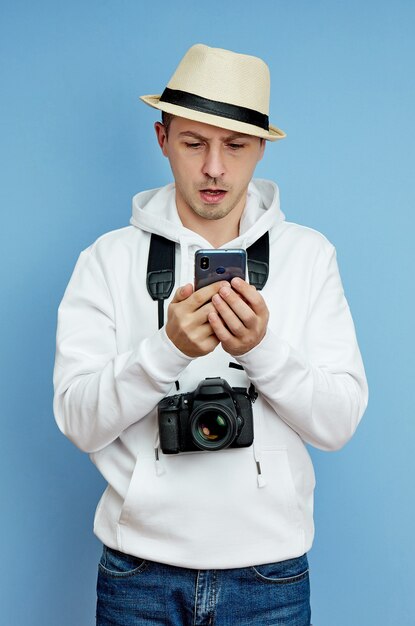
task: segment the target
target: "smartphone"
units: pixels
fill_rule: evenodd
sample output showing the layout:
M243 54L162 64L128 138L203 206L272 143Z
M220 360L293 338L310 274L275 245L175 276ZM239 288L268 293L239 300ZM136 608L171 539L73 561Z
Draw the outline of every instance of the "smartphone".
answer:
M242 249L216 249L204 250L202 249L195 252L195 290L199 289L212 283L222 280L226 280L230 281L235 277L239 277L245 280L246 272L246 251Z

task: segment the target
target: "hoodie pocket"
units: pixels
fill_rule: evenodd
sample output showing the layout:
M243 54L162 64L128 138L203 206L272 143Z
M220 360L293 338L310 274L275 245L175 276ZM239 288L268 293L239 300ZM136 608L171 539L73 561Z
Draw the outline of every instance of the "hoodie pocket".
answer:
M119 524L128 526L132 517L135 517L137 510L140 506L139 502L140 500L140 493L143 488L139 485L142 481L144 471L142 466L143 464L141 455L138 455L135 464L121 509L118 521Z
M265 481L270 484L270 489L275 497L275 502L284 514L288 520L295 524L301 524L302 520L301 508L299 504L299 497L296 491L288 457L288 452L286 448L280 448L278 449L268 449L262 450L260 455L261 461L261 468Z
M231 567L241 559L241 548L246 557L257 561L275 560L304 552L304 525L289 465L286 449L270 450L263 451L260 456L261 467L266 483L262 489L257 486L257 470L252 448L236 450L230 449L218 452L206 452L164 457L162 461L165 470L162 475L156 475L153 458L141 456L136 465L119 520L122 546L129 531L138 532L142 542L148 540L153 545L179 546L182 552L192 554L196 548L206 562L212 559L212 546L216 546L214 566L219 562L221 567Z

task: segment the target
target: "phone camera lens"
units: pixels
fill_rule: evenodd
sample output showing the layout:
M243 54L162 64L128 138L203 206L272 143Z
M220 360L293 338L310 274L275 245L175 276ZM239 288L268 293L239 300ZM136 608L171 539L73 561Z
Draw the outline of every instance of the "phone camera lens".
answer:
M207 270L209 267L209 258L205 256L202 256L200 262L200 266L202 270Z

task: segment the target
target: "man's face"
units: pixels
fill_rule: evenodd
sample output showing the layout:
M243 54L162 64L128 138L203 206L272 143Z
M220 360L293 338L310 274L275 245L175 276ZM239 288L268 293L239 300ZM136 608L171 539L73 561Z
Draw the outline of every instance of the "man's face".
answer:
M174 116L171 122L167 136L163 125L159 123L155 125L158 141L163 153L169 160L176 184L176 201L179 214L185 223L185 217L195 215L208 220L219 220L234 210L240 215L245 205L247 188L257 164L264 154L265 142L255 137Z

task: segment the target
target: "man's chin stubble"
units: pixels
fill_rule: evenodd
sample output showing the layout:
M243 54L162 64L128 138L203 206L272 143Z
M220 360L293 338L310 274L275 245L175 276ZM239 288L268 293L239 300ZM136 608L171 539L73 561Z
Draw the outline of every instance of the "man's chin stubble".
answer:
M225 217L232 211L234 207L225 210L221 209L217 210L211 208L210 210L206 209L201 209L192 207L193 212L198 215L198 216L211 221L219 220Z

